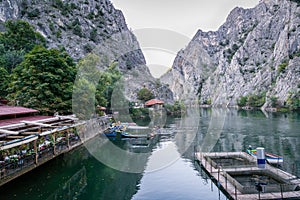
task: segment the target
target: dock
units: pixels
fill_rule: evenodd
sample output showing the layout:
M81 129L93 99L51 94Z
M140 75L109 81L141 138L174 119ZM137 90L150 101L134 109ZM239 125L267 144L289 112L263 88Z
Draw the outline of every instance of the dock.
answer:
M236 200L277 199L293 199L300 198L300 179L297 177L287 172L267 164L265 169L258 168L256 165L256 159L245 152L213 152L211 153L195 152L195 159L200 163L202 167L215 183L224 193L228 198Z
M73 117L67 116L57 116L38 120L30 121L21 121L15 124L0 126L0 186L1 186L32 170L57 157L65 153L72 151L105 130L108 126L108 119L100 117L91 119L86 121L81 121Z

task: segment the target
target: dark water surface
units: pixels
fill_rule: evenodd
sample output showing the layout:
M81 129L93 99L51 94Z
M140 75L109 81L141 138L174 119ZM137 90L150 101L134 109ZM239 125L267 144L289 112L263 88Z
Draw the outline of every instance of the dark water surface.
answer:
M0 188L0 200L69 200L73 199L100 200L132 199L136 200L169 199L196 199L210 200L219 199L228 199L216 187L194 161L193 153L195 148L209 149L213 151L243 151L250 144L254 147L261 146L265 147L266 151L279 154L284 156L284 169L300 177L300 114L265 114L259 111L216 110L206 109L193 109L188 111L187 116L180 119L153 118L149 126L156 121L160 122L159 126L165 126L160 131L161 135L150 140L140 139L115 140L111 141L101 137L97 137L85 145L71 152L54 159L33 171ZM117 150L111 148L111 145L116 146Z

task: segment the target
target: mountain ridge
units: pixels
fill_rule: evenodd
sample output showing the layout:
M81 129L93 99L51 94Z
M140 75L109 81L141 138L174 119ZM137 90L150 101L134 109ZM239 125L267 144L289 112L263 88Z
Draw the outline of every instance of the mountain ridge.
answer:
M89 53L94 53L100 57L100 70L104 70L113 62L117 61L118 65L118 69L122 72L126 81L125 95L131 101L136 100L137 91L145 85L155 92L158 98L167 99L172 99L170 96L170 91L166 86L162 86L159 91L155 86L157 82L152 76L146 64L145 59L135 35L128 29L123 13L119 10L115 9L112 3L108 0L49 0L4 0L0 2L0 22L4 23L7 20L14 20L18 19L26 21L33 25L38 32L46 38L48 48L64 48L76 62L83 58ZM4 27L0 27L0 31Z
M276 99L276 104L283 106L292 98L299 98L299 80L300 74L298 66L300 62L300 42L299 38L300 28L300 9L299 4L286 0L262 0L255 8L245 9L237 7L232 10L228 16L225 23L216 31L203 32L199 29L193 38L186 48L179 51L174 61L172 69L160 79L161 81L169 85L174 94L174 99L182 99L186 101L192 101L199 100L200 105L209 103L213 106L237 106L240 98L247 96L264 95L265 100L264 107L272 107L271 98Z

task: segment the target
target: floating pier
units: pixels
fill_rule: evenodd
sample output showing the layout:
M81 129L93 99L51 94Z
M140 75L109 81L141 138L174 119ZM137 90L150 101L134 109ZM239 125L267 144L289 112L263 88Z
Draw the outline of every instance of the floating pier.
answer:
M204 170L209 174L218 187L222 189L227 196L231 199L237 200L272 199L291 199L300 198L300 179L293 175L282 170L267 164L264 169L258 168L256 159L244 152L226 152L204 153L197 152L195 155L195 159L199 161Z

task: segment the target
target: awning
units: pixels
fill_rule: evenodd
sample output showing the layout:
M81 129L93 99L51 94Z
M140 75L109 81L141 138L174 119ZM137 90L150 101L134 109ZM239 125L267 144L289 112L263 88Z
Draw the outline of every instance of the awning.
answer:
M12 148L18 146L29 143L33 141L38 139L38 136L36 135L30 135L32 136L25 137L21 139L10 141L12 142L8 142L1 144L0 149L0 150L4 150Z

